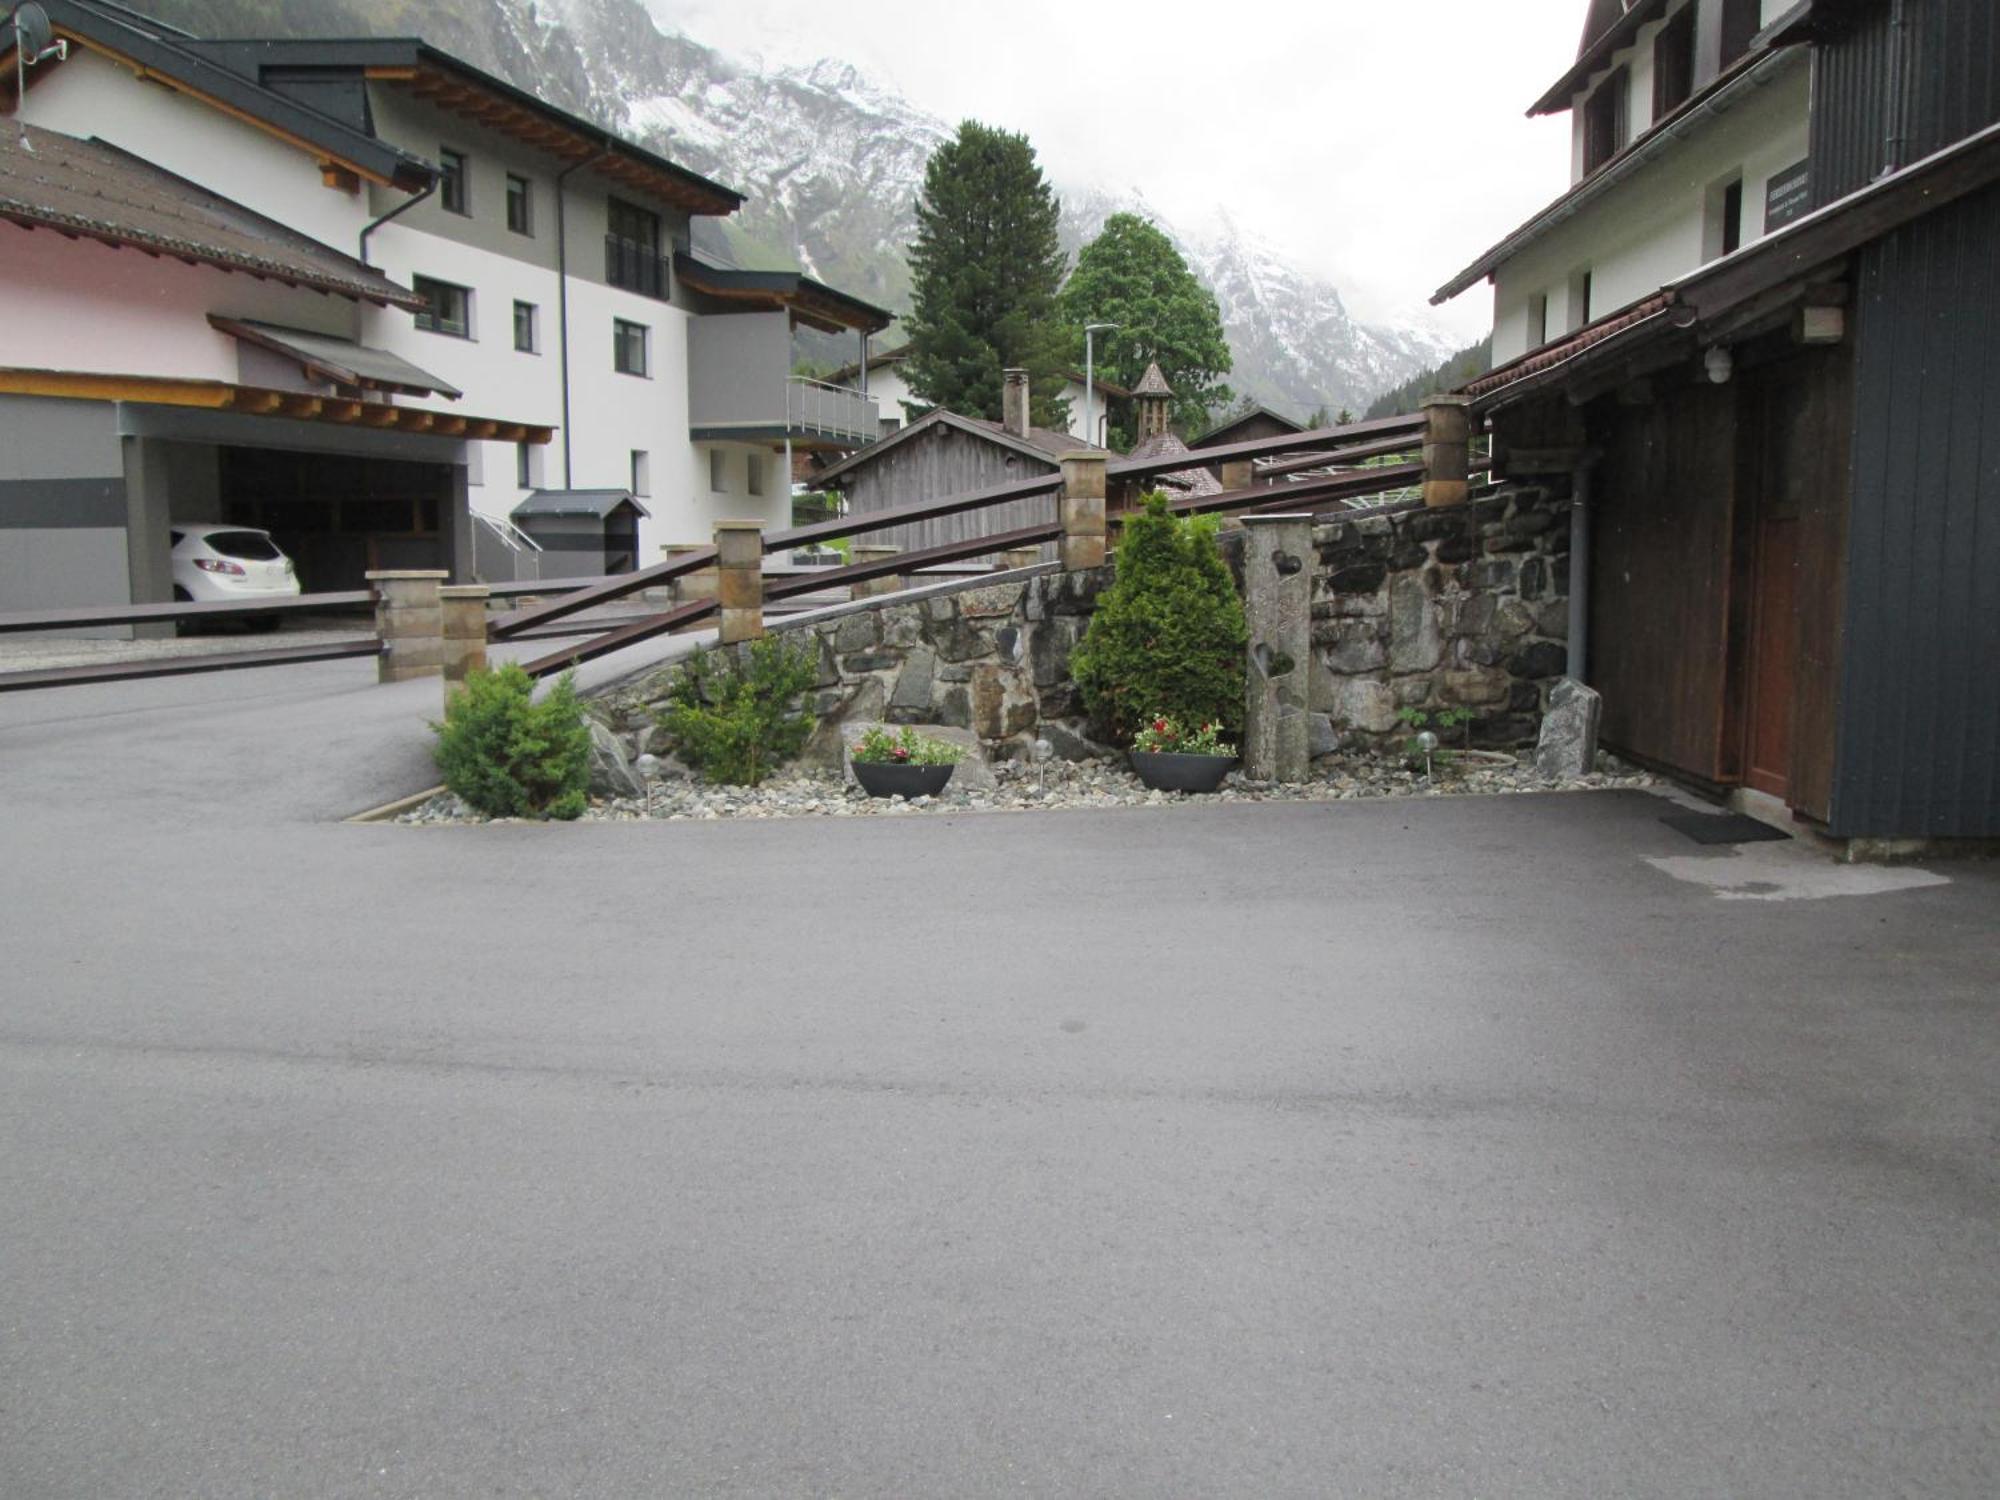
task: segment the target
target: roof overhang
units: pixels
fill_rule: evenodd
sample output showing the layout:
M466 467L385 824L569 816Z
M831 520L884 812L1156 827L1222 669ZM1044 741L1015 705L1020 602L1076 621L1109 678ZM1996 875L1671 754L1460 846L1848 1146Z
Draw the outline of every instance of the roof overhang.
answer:
M650 518L653 513L629 490L562 490L536 489L512 509L510 517L522 519L551 518L605 520L622 505L629 505L643 517Z
M123 16L66 0L42 0L55 37L123 66L138 78L186 95L281 140L313 158L325 172L335 170L406 191L419 191L435 181L436 169L418 157L405 153L299 102L279 94L199 54L190 38L133 13ZM13 32L7 29L8 44L0 49L0 101L8 113L16 109ZM27 71L29 87L60 64L53 58Z
M1809 293L1811 283L1854 252L1898 228L2000 180L2000 124L1995 124L1846 196L1541 349L1533 351L1459 388L1481 409L1508 404L1540 388L1559 384L1665 336L1678 337L1690 347L1738 336L1752 317L1764 316Z
M874 334L894 322L894 314L793 271L750 271L713 266L682 251L674 256L674 273L684 286L709 296L767 310L786 310L806 325L832 334L850 329Z
M1805 64L1807 53L1788 48L1749 54L1627 145L1626 149L1592 175L1579 182L1478 257L1438 289L1429 300L1436 306L1468 290L1557 224L1565 221L1705 127L1711 120L1748 99L1753 92L1777 81L1795 66Z
M412 407L210 380L38 369L0 368L0 394L42 396L219 410L446 437L546 444L552 438L552 427L453 413L442 413Z
M457 401L464 392L393 353L328 335L212 314L208 318L210 325L244 343L297 361L306 373L349 387L422 397L436 395Z
M1671 0L1635 0L1610 26L1581 50L1574 64L1526 111L1530 117L1564 112L1570 109L1573 96L1586 85L1593 74L1607 66L1616 52L1630 46L1643 26L1666 12Z

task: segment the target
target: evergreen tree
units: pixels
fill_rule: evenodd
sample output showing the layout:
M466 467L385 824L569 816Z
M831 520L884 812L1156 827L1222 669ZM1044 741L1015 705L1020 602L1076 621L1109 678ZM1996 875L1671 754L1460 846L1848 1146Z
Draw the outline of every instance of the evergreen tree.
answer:
M968 120L930 158L917 210L918 234L909 256L914 306L908 324L911 352L904 371L910 387L924 401L969 416L1000 418L1004 369L1017 366L1029 372L1032 423L1059 430L1068 424L1067 402L1060 396L1067 344L1055 310L1065 262L1057 237L1059 207L1026 138Z
M1198 432L1208 427L1211 411L1230 405L1235 395L1219 378L1230 371L1233 362L1214 297L1195 277L1169 238L1152 223L1128 212L1110 216L1099 235L1083 249L1060 301L1062 316L1080 358L1083 325L1094 321L1118 324L1094 345L1105 377L1128 388L1138 383L1149 362L1157 361L1175 396L1172 420L1177 431ZM1118 420L1112 424L1113 446L1128 446L1132 435Z
M1453 355L1433 369L1419 374L1381 395L1367 408L1366 419L1415 413L1425 397L1440 391L1449 391L1485 373L1490 366L1491 335Z

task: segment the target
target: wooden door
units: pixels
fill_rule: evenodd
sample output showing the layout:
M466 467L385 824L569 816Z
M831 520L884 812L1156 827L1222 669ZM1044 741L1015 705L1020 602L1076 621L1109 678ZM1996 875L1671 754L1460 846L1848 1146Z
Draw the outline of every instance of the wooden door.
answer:
M1752 789L1785 799L1789 794L1798 649L1799 531L1797 514L1775 516L1759 515L1755 529L1744 780Z

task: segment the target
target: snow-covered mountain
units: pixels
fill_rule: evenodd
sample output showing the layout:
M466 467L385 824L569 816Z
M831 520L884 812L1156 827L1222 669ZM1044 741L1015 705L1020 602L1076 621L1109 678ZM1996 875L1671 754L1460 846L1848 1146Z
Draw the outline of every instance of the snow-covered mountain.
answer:
M138 0L141 5L198 32L417 33L559 106L590 116L748 195L747 208L722 225L702 222L703 246L750 267L797 264L842 289L900 311L909 305L909 279L904 253L914 233L914 206L927 157L953 128L835 59L796 68L733 57L662 26L641 0L316 0L311 7L278 0ZM1228 381L1239 393L1302 417L1319 405L1361 411L1375 394L1437 363L1452 347L1440 331L1419 321L1396 327L1357 321L1348 312L1338 289L1237 228L1226 216L1197 233L1183 232L1146 204L1139 192L1069 182L1059 160L1042 163L1063 201L1064 245L1074 253L1114 211L1140 211L1175 239L1196 275L1215 291L1236 364Z

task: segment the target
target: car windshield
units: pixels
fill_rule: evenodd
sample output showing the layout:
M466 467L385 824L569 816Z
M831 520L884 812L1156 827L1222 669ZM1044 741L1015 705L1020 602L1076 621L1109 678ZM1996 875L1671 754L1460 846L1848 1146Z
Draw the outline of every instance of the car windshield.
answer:
M244 530L208 533L203 539L210 548L222 556L247 560L269 561L278 559L283 555L266 534L260 532Z

